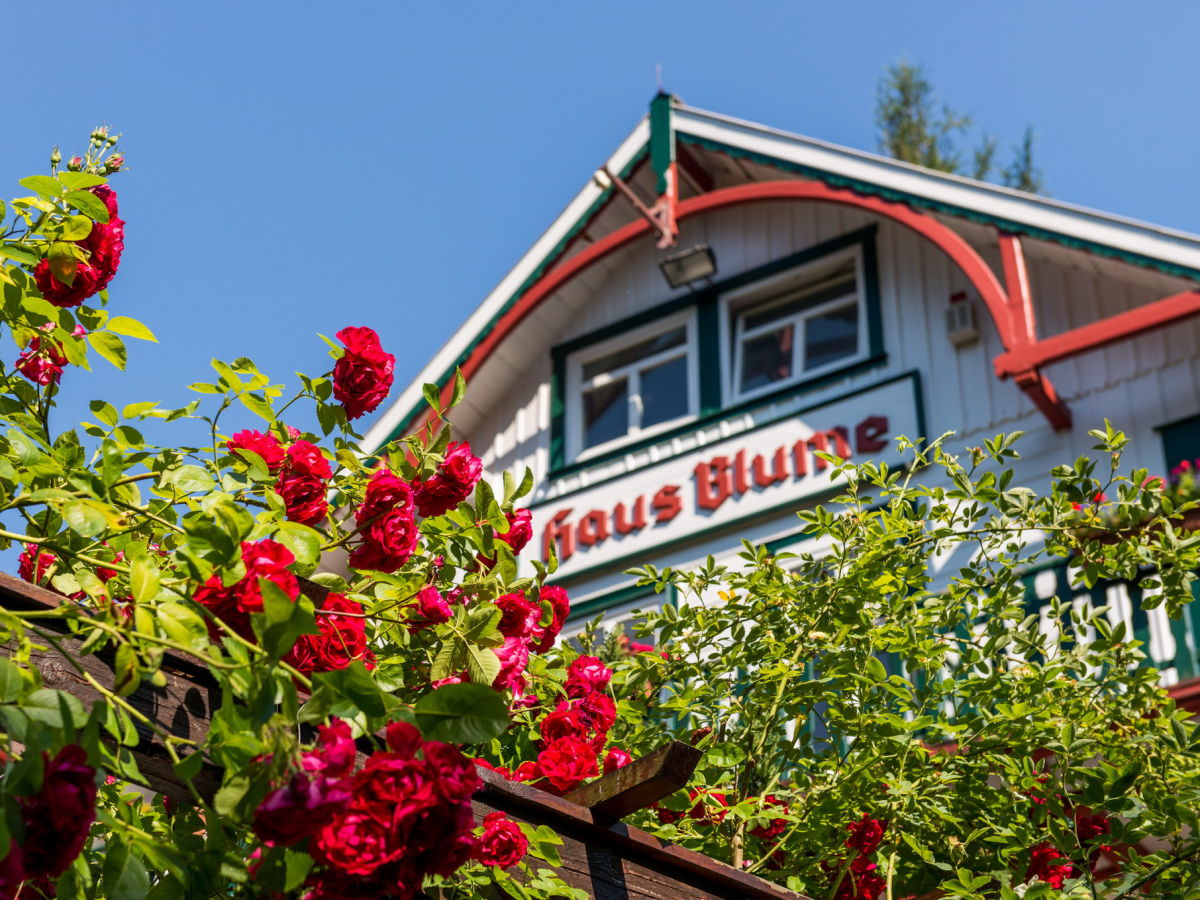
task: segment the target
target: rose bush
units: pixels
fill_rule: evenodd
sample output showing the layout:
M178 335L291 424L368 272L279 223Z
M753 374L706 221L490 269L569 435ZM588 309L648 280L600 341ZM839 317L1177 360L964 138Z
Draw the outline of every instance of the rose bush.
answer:
M579 897L537 863L557 858L553 833L493 817L477 832L469 806L480 779L457 745L524 750L524 729L543 701L529 691L527 668L538 657L539 679L566 678L564 661L551 650L570 605L564 591L545 585L546 569L520 579L515 559L530 538L530 512L516 505L531 483L508 480L500 497L481 478L482 464L435 408L439 430L366 455L350 423L380 406L392 386L394 359L365 325L341 329L329 372L306 376L289 396L247 358L212 362L217 380L192 384L196 399L179 408L92 402L93 420L61 431L50 424L59 389L82 378L94 355L123 367L126 338L154 339L149 327L113 311L107 289L119 275L126 230L109 176L125 166L114 137L99 128L85 153L21 183L32 193L0 207L0 318L16 344L12 368L0 366L0 546L20 546L18 574L63 598L50 614L0 610L0 751L0 898L271 896L409 898L430 884L482 896L501 884L525 897ZM193 658L212 674L221 698L202 742L157 725L129 695L163 683L162 663L167 652ZM62 657L97 703L43 686L30 650L58 646L64 631L114 662L115 685L98 682L70 653ZM131 748L142 734L154 741L189 792L190 802L132 793L148 780ZM138 428L144 420L200 424L212 440L201 447L151 445ZM320 433L303 433L283 418L300 401L314 405ZM202 792L194 781L203 768L218 773L215 793ZM612 702L589 701L611 729ZM323 560L349 563L336 573L317 571Z

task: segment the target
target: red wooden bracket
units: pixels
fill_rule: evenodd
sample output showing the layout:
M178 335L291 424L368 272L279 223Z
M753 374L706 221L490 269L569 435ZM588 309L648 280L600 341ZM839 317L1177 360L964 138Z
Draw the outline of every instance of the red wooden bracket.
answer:
M1006 290L1006 315L995 322L1006 350L994 360L995 373L1001 378L1012 378L1038 407L1057 430L1071 427L1071 418L1069 411L1041 370L1044 366L1121 341L1200 313L1200 291L1182 292L1048 338L1038 339L1027 272L1019 237L1001 232L998 239Z
M1000 232L998 240L1005 285L1005 314L996 318L995 324L1006 352L1002 356L1023 352L1036 345L1036 322L1026 264L1019 236ZM1056 431L1070 429L1072 422L1070 412L1047 377L1042 374L1034 364L1010 371L1001 371L997 360L997 375L1002 378L1011 377L1047 419Z

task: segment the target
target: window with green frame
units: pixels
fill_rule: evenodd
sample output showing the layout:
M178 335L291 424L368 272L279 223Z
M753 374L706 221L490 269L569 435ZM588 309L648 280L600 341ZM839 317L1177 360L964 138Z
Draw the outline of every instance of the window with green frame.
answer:
M1161 437L1167 471L1174 469L1179 463L1186 460L1194 463L1200 456L1200 414L1162 426L1158 429Z
M793 394L802 394L861 370L885 364L875 243L876 228L873 224L717 282L552 348L550 478L615 458ZM769 342L778 351L786 342L790 355L763 376ZM732 373L738 367L750 373L734 391ZM666 397L684 383L689 396Z

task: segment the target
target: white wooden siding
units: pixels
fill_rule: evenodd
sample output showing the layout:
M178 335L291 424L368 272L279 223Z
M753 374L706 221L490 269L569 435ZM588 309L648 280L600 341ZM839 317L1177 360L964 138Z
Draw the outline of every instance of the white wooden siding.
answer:
M1164 464L1154 427L1200 411L1200 321L1195 319L1050 366L1046 372L1074 414L1075 428L1056 435L1013 382L996 379L991 362L1002 349L988 313L957 267L931 244L906 229L865 212L825 204L775 201L725 209L684 221L679 246L705 241L714 248L721 278L737 274L876 222L883 347L888 355L887 365L841 379L804 396L809 406L914 369L922 374L928 435L954 430L963 445L1000 431L1026 430L1020 482L1039 487L1052 465L1086 454L1094 441L1085 434L1108 418L1134 438L1126 463L1160 470ZM661 256L648 237L613 255L566 285L523 322L476 375L456 419L494 479L505 468L519 476L527 465L534 471L537 496L548 496L551 347L602 329L688 292L668 290L657 264ZM1194 286L1190 282L1050 244L1025 240L1039 334L1047 337ZM742 427L736 419L632 453L570 477L566 487L581 486L733 433ZM981 340L971 346L955 349L945 337L945 311L950 295L965 289L975 305ZM998 251L990 228L943 218L954 227L999 271ZM734 535L675 552L666 562L685 564L738 543ZM764 541L795 530L791 515L743 529L745 536ZM580 598L629 580L612 572L584 586Z

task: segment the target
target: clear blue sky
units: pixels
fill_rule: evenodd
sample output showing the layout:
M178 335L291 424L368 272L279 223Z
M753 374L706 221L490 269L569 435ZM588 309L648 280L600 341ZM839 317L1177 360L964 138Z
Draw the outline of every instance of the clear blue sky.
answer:
M5 197L18 194L17 178L44 170L50 145L79 150L92 126L104 122L123 132L131 171L117 180L128 243L122 270L112 286L112 310L146 320L163 343L132 347L128 374L118 377L100 360L96 376L66 375L61 425L86 411L87 400L187 402L186 383L211 378L208 359L251 355L267 371L293 384L295 369L317 373L329 364L315 331L331 335L345 324L370 324L397 358L397 388L408 382L631 129L654 92L655 63L662 63L666 88L694 105L858 148L876 149L873 109L877 79L887 64L902 57L925 66L942 99L1000 137L1003 158L1028 124L1037 130L1037 159L1056 198L1200 233L1196 49L1200 7L1187 3L1046 2L680 3L485 3L130 2L42 4L8 2L4 7L6 124L0 154Z

